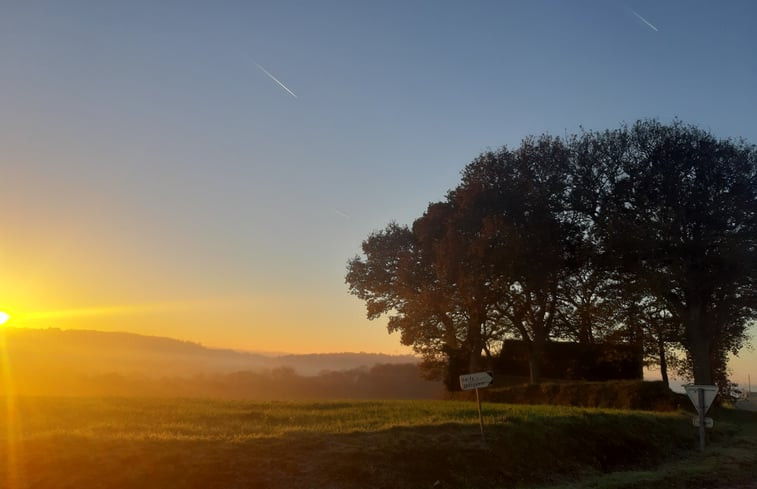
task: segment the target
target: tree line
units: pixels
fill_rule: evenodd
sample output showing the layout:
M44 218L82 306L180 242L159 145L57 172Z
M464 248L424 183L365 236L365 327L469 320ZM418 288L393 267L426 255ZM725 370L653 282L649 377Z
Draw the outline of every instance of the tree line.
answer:
M422 355L425 372L439 379L447 375L451 359L467 355L469 372L485 368L502 353L506 340L515 338L527 345L531 383L539 383L546 343L556 341L627 343L640 346L647 362L658 365L666 382L670 368L687 373L697 384L727 383L727 354L738 352L748 339L748 324L755 319L757 248L757 148L743 140L719 139L703 129L677 121L667 125L650 119L616 129L561 137L546 135L525 138L518 148L483 152L462 170L461 182L439 202L434 202L409 226L392 222L363 241L361 254L348 261L346 279L350 292L365 301L369 320L388 315L388 331L400 333L401 342Z
M400 364L383 364L340 370L324 370L315 375L304 375L287 366L266 369L248 370L224 373L214 372L181 376L176 375L155 377L137 373L112 372L101 373L67 370L51 370L44 372L26 372L22 382L13 381L15 394L25 396L96 396L245 399L266 400L358 399L440 399L446 394L441 384L423 378L416 363Z

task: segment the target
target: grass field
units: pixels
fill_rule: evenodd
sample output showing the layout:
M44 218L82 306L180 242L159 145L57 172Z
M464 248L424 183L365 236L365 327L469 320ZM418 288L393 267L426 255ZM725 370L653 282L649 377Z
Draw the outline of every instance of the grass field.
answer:
M692 487L705 480L693 471L693 461L718 465L725 458L732 461L729 482L743 482L750 477L749 467L757 464L756 414L725 412L712 434L713 444L706 458L698 454L690 415L568 408L484 404L487 445L481 443L474 403L447 401L404 401L296 403L116 398L23 398L4 403L0 418L0 486L10 489L173 488L470 488L549 486L586 483L583 487L657 487ZM690 476L685 486L670 485L684 473Z

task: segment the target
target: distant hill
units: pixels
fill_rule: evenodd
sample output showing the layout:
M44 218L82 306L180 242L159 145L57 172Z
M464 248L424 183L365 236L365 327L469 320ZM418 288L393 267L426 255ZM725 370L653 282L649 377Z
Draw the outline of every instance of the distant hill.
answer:
M0 364L0 388L28 395L120 395L251 398L262 399L335 398L421 398L438 397L440 384L422 379L414 356L359 353L340 353L293 355L268 355L224 349L208 348L196 343L130 333L79 330L4 328L0 330L0 346L7 359ZM10 385L1 385L6 379L11 379Z
M345 370L382 364L417 363L417 358L409 355L394 355L363 353L342 353L269 355L226 349L209 348L196 343L163 337L149 336L123 332L107 332L88 330L35 329L23 328L3 328L0 333L5 338L7 353L12 364L34 365L38 368L74 368L82 372L93 373L137 373L151 377L182 376L289 367L301 375L315 375L323 371Z
M277 356L269 359L274 365L291 367L297 372L304 375L313 375L326 371L340 371L382 364L417 364L419 359L409 355L391 355L359 352L361 353L331 353L287 355Z

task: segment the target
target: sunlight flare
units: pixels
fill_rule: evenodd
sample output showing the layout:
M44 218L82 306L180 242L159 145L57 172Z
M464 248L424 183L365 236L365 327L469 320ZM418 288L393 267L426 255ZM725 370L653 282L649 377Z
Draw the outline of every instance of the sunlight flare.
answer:
M14 324L22 324L33 321L53 319L80 318L115 316L126 316L191 310L201 308L216 307L224 305L228 306L241 300L236 298L216 298L214 299L196 299L135 304L72 308L25 312L14 312L13 317Z
M10 314L7 313L3 311L0 311L0 325L2 325L9 321L11 317Z
M0 409L5 411L5 447L7 468L6 475L6 487L13 489L21 487L20 470L21 461L20 455L17 451L20 428L20 420L17 414L16 395L10 361L7 349L6 337L4 333L0 335L0 382L2 382L2 389L0 389L0 398L4 402L0 405ZM7 313L3 313L6 317L6 321L10 317Z
M76 317L105 316L137 314L141 312L148 312L156 306L140 305L125 306L111 306L101 307L79 308L32 312L20 315L20 319L27 320L54 319Z

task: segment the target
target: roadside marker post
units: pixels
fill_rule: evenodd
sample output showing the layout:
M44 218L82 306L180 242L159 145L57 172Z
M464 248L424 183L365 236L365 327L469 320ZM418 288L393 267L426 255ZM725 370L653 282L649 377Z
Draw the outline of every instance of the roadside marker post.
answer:
M705 417L704 419L706 428L713 428L714 424L714 423L713 419L709 417ZM700 426L700 422L698 414L697 416L692 417L693 426L698 427Z
M718 390L717 386L711 385L698 385L690 384L683 386L688 396L691 400L697 410L698 414L694 421L694 425L699 428L700 446L700 451L705 451L705 427L711 428L715 422L710 418L705 418L705 415L712 404L717 394Z
M487 371L461 375L459 377L460 385L462 390L475 390L479 419L482 444L486 447L486 442L480 397L479 394L479 388L485 388L492 384L493 380L493 372Z

